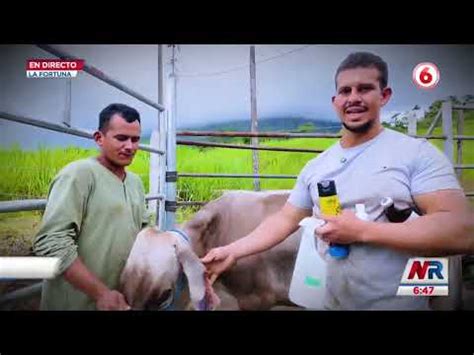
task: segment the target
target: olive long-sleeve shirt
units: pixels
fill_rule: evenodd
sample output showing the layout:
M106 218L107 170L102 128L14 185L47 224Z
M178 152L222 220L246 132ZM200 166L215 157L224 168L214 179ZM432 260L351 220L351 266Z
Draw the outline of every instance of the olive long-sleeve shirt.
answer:
M57 257L61 259L59 276L44 282L40 309L47 310L95 310L95 301L66 281L62 274L72 263L79 256L87 268L111 289L118 289L120 275L137 234L148 222L143 185L139 177L128 171L123 181L92 157L74 162L62 169L54 179L50 187L47 204L40 229L36 236L33 248L36 255Z

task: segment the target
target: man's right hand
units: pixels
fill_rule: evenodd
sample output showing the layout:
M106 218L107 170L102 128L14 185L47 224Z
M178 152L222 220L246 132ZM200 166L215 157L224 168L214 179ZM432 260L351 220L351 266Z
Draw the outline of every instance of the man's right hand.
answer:
M108 290L103 293L97 298L96 302L96 306L97 310L130 310L131 308L127 303L123 294L115 290Z
M120 292L110 289L93 273L85 266L80 257L77 257L69 267L64 272L64 278L76 288L84 293L96 302L96 310L130 310L131 308L127 303L124 296Z
M209 278L211 285L214 283L221 273L231 268L236 262L236 258L228 246L211 249L201 260L205 265L207 270L207 274Z

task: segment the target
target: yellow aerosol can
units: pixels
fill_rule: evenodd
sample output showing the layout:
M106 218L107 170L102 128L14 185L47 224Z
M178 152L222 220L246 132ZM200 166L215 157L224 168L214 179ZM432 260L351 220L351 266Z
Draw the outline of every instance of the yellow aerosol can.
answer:
M335 216L341 213L341 205L337 193L335 182L334 180L323 180L317 184L319 197L319 203L320 207L321 215L326 216ZM333 257L337 259L343 259L347 257L349 253L349 246L340 244L331 243L329 247L329 254Z

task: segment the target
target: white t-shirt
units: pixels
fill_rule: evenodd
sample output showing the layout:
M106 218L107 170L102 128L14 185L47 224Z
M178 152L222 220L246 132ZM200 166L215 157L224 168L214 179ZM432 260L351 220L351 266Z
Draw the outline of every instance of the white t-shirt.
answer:
M355 204L364 203L370 221L388 222L379 203L383 197L391 197L397 207L404 208L414 205L413 196L444 189L461 189L452 166L446 156L425 139L416 139L386 128L373 139L355 147L344 149L338 142L317 157L308 162L301 172L288 200L294 206L305 209L313 209L314 215L319 215L319 201L317 183L323 180L334 180L342 208L355 210ZM428 309L428 297L395 296L408 259L415 256L390 249L366 243L352 243L350 247L350 253L346 259L338 260L329 257L328 266L326 305L328 309Z

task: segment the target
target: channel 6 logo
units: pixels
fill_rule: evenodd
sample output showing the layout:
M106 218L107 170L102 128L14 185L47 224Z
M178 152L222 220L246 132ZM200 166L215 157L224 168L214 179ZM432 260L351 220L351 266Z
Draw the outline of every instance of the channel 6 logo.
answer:
M422 62L415 66L412 73L412 78L417 87L423 89L428 90L433 89L437 86L440 79L440 72L436 64L429 62Z
M432 295L448 295L449 277L449 265L448 258L423 258L410 258L408 261L403 274L397 294L400 295L416 295L425 296Z

